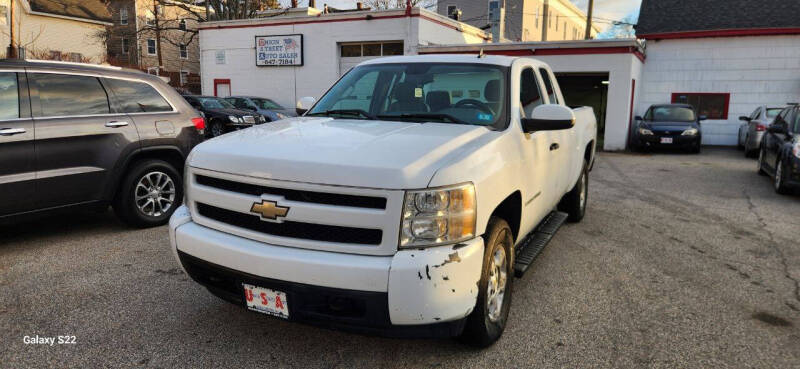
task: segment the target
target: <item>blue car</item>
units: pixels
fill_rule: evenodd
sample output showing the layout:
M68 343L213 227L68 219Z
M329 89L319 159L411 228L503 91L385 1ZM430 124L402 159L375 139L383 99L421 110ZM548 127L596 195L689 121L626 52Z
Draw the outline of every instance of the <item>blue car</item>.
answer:
M699 122L707 118L702 115L698 116L695 110L691 105L681 104L666 104L662 105L654 105L649 108L643 117L636 116L637 126L634 133L634 147L643 151L655 147L678 147L687 149L694 153L700 153L702 135Z
M231 96L224 99L229 102L239 109L254 111L268 118L270 122L272 122L290 117L294 117L298 114L291 109L288 109L267 98L248 96Z

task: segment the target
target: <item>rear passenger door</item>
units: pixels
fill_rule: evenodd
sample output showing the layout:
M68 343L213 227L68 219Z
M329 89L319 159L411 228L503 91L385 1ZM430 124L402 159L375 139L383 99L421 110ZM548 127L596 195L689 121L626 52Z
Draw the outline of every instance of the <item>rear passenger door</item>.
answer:
M35 179L34 126L30 116L30 107L28 97L28 91L25 74L12 70L0 71L0 216L33 210L36 204Z
M55 73L48 71L29 71L28 76L31 92L32 110L36 127L37 188L41 207L48 207L82 203L106 199L114 182L114 171L122 162L122 158L139 147L139 136L131 120L126 114L112 111L107 93L97 76L67 73Z
M117 78L103 78L103 84L109 92L113 108L126 114L133 120L139 135L142 147L165 145L174 146L176 137L179 133L175 123L178 118L179 114L154 86L142 81L129 80Z

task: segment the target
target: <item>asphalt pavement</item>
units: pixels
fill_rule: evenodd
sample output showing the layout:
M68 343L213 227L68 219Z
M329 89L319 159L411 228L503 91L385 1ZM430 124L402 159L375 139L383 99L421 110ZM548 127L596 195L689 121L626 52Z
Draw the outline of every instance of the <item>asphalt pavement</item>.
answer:
M502 339L489 349L477 350L452 340L400 340L359 335L286 322L260 315L217 299L182 273L169 251L167 227L144 230L130 229L116 220L111 212L52 217L20 224L0 226L0 368L122 367L183 368L222 367L297 367L320 368L435 367L511 368L516 367L665 367L800 368L800 196L775 195L768 178L756 175L756 163L733 149L708 148L700 155L669 153L635 154L601 153L590 178L590 205L584 222L563 227L522 279L516 280L510 322ZM34 337L61 337L66 343L25 343Z

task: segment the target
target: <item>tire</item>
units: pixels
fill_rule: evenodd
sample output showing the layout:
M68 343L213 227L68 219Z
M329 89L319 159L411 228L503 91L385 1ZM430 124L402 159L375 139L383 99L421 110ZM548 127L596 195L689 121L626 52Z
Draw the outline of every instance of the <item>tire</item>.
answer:
M744 156L747 158L754 158L758 156L759 149L750 149L745 142L744 149Z
M513 238L511 229L505 220L492 216L489 221L486 234L484 256L481 277L478 283L478 296L475 307L472 312L467 318L467 322L460 338L461 341L477 347L488 347L500 338L506 326L511 305L514 276L513 263ZM490 281L494 281L492 291L500 291L495 293L490 291ZM503 266L497 265L500 258L502 254ZM503 277L501 270L505 270L505 276ZM499 287L504 284L504 288Z
M124 177L116 196L113 205L114 211L121 220L134 227L143 228L158 226L166 224L176 208L181 205L183 198L183 187L182 178L178 171L170 164L162 160L152 159L135 163Z
M217 137L223 135L225 132L225 125L218 121L212 121L209 126L208 133L211 138Z
M586 160L584 160L581 175L571 191L563 197L558 205L558 210L569 214L568 221L574 223L580 222L584 218L588 200L589 180Z
M786 171L784 167L783 160L779 159L775 167L774 186L776 193L784 195L791 193L791 189L787 186L785 173Z
M759 154L757 164L757 173L762 176L767 176L767 172L763 169L764 163L764 157L765 153L763 148L759 150Z

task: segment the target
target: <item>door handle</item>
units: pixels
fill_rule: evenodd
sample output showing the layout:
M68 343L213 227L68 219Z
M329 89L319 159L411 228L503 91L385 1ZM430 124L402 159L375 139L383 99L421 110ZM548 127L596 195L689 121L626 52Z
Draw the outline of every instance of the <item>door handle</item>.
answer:
M559 147L560 147L558 143L552 143L550 147L550 151L554 151L559 149Z
M23 128L4 128L0 129L0 136L10 136L18 134L26 133L26 130Z
M124 121L110 121L105 124L106 127L113 128L117 128L127 126L129 125L129 123Z

